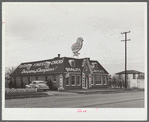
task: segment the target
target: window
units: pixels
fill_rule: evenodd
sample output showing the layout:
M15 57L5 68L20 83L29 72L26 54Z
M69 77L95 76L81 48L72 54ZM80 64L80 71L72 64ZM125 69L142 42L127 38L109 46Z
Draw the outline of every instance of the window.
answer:
M70 81L69 83L69 78L70 77L66 78L66 86L69 86L70 84L69 85Z
M106 85L106 76L103 76L103 85Z
M76 61L72 60L71 65L73 67L75 67L75 62Z
M102 81L101 76L94 76L95 81L96 85L101 85L102 83L101 84Z
M77 77L77 85L80 86L81 84L81 76L79 74Z
M93 63L92 64L93 69L98 69L98 64L95 62Z
M121 79L122 75L120 73L119 75L119 79Z
M136 79L136 74L133 74L133 79Z
M98 65L96 63L95 65L95 69L98 69Z
M75 76L71 76L71 85L74 86L75 86L75 79L76 81Z
M36 80L38 80L38 76L37 75Z

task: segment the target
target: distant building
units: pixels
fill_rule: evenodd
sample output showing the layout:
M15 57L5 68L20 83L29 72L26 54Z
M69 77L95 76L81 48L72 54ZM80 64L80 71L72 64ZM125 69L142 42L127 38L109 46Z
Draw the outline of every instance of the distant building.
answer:
M126 74L127 82L127 87L130 88L135 88L133 87L140 88L144 88L144 73L139 71L133 70L128 70L126 71L127 75ZM116 73L116 75L118 75L120 80L125 81L125 71L120 72Z
M45 60L33 62L21 63L11 75L11 80L16 87L21 87L21 84L25 85L35 80L41 80L45 81L52 83L52 85L51 86L56 89L61 88L66 89L64 90L73 89L82 89L101 88L107 88L108 86L107 81L107 77L109 73L104 69L98 61L94 60L90 60L90 58L84 58L80 59L74 58L64 57L60 57L60 55L57 55L59 56L52 59Z

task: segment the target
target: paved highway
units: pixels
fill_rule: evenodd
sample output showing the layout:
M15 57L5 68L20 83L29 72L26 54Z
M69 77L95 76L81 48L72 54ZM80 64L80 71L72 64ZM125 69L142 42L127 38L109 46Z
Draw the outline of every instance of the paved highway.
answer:
M107 94L90 94L86 95L82 94L75 94L63 96L53 96L36 98L18 99L7 99L5 102L5 107L8 108L143 108L144 106L144 92L140 91L142 92L119 93Z

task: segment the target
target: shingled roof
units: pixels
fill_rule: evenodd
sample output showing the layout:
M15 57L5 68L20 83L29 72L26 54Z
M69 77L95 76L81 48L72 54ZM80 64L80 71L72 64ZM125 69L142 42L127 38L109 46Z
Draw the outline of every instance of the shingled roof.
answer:
M136 70L127 70L126 73L129 74L137 74L144 73ZM120 71L122 72L114 73L117 74L125 74L125 71Z

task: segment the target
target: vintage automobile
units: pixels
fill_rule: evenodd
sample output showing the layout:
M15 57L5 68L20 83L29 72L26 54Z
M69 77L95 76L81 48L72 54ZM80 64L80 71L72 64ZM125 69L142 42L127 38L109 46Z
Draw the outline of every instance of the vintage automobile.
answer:
M49 89L49 85L48 87L45 81L31 81L33 82L28 85L26 85L26 88L35 88L38 92L40 90L44 90L45 91Z

